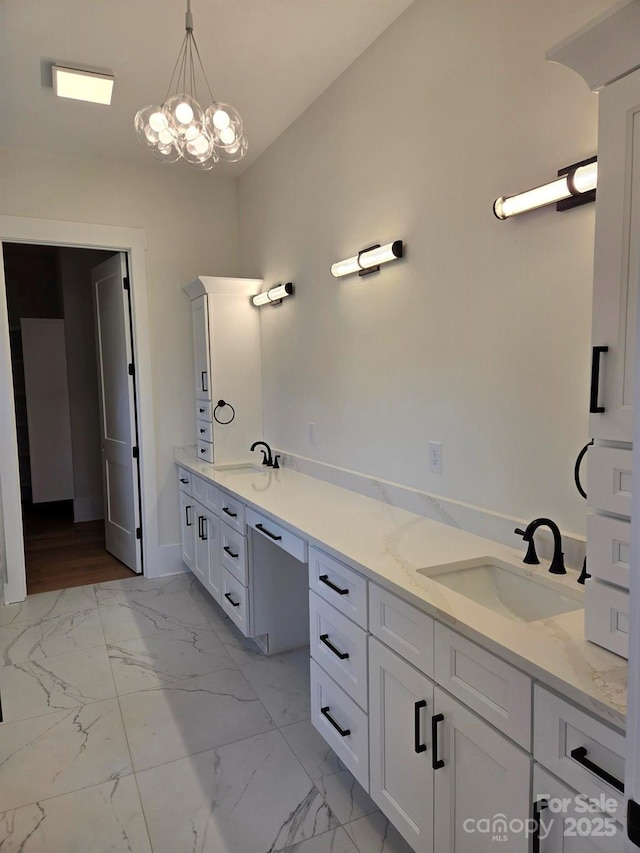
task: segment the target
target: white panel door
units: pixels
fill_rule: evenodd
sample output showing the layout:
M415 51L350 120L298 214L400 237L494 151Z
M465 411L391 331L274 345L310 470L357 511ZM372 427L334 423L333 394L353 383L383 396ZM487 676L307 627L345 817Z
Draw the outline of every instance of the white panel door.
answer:
M528 853L529 839L524 831L501 830L502 825L496 821L501 816L508 821L528 821L530 810L530 759L527 754L456 700L437 687L434 691L434 704L438 722L432 747L436 759L443 764L434 772L435 806L435 850L439 853L494 853L498 849L516 853ZM496 835L507 835L499 841Z
M183 562L193 571L193 566L195 554L195 532L196 526L194 522L195 512L193 499L189 495L180 490L181 535L181 554Z
M74 498L74 487L69 398L65 342L64 319L22 318L21 330L28 428L32 494L33 503L68 500Z
M194 347L195 386L196 400L211 401L211 391L209 331L207 297L204 295L192 301L192 320Z
M192 569L203 585L207 586L209 579L210 559L209 536L207 525L208 510L199 503L194 501L193 504L193 523L195 526L195 544L194 559Z
M121 252L91 270L95 301L102 451L106 549L127 566L138 573L142 572L141 540L136 536L140 524L139 479L137 461L134 457L134 449L137 445L134 379L128 369L133 363L129 301L128 293L124 286L127 275L125 256Z
M370 795L383 812L406 839L417 853L430 853L434 850L433 823L433 788L434 772L432 766L431 722L434 712L432 682L377 640L369 637L369 667ZM437 853L444 853L444 848L435 847Z

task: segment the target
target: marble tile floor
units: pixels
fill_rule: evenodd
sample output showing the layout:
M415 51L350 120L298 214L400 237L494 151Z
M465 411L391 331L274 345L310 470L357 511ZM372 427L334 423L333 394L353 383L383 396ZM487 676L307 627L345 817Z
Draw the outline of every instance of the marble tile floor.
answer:
M308 648L266 658L242 635L192 575L153 580L135 578L31 596L22 604L0 607L0 694L4 721L0 725L0 853L277 853L408 853L412 852L310 724Z

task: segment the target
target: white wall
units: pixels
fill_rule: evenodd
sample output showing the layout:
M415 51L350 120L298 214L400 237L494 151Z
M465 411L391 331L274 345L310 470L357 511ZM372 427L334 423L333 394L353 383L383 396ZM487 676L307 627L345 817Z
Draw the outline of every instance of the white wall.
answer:
M583 532L586 506L573 485L573 463L588 437L588 393L594 204L559 215L551 208L503 223L492 216L492 199L550 180L557 169L596 152L597 99L575 73L544 60L545 50L612 4L607 0L417 0L239 180L239 239L241 274L264 276L266 284L294 280L297 293L280 307L261 309L266 439L279 448L527 520L542 514L555 518L567 532ZM406 259L369 278L331 279L330 264L369 245L401 238L406 241ZM444 474L428 473L428 440L444 443ZM315 422L315 444L309 442L307 422Z
M147 271L158 484L158 514L160 545L179 542L178 498L173 458L173 445L193 442L195 420L192 384L184 379L193 373L190 304L180 287L199 274L228 275L237 273L236 232L237 222L235 182L227 177L200 173L178 166L168 167L150 162L149 167L67 157L34 151L0 148L0 214L23 216L144 228L147 235Z

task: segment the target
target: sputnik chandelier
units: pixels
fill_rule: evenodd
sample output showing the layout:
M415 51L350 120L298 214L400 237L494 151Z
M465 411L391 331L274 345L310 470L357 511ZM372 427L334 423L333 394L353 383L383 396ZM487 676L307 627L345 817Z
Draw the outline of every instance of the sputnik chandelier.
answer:
M149 105L139 110L134 119L134 125L139 141L146 147L150 149L158 160L169 163L177 162L181 157L200 170L211 170L219 161L236 162L245 156L248 146L240 114L230 105L215 101L204 70L193 31L193 17L191 11L191 0L187 0L185 34L163 103L159 105ZM212 103L204 110L197 101L196 76L198 68L205 82Z

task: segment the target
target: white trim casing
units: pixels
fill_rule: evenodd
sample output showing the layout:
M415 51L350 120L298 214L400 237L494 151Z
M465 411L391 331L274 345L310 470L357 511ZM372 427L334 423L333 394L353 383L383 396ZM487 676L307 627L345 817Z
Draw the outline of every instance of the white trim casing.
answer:
M159 545L158 529L154 418L146 274L146 233L143 229L0 215L0 242L13 242L128 252L134 337L133 343L136 372L135 379L137 396L143 538L142 543L144 574L171 574L165 563L167 554ZM26 585L16 433L4 269L0 262L0 490L2 499L5 551L4 555L6 582L4 586L4 603L18 602L26 598ZM173 571L180 571L178 560Z

